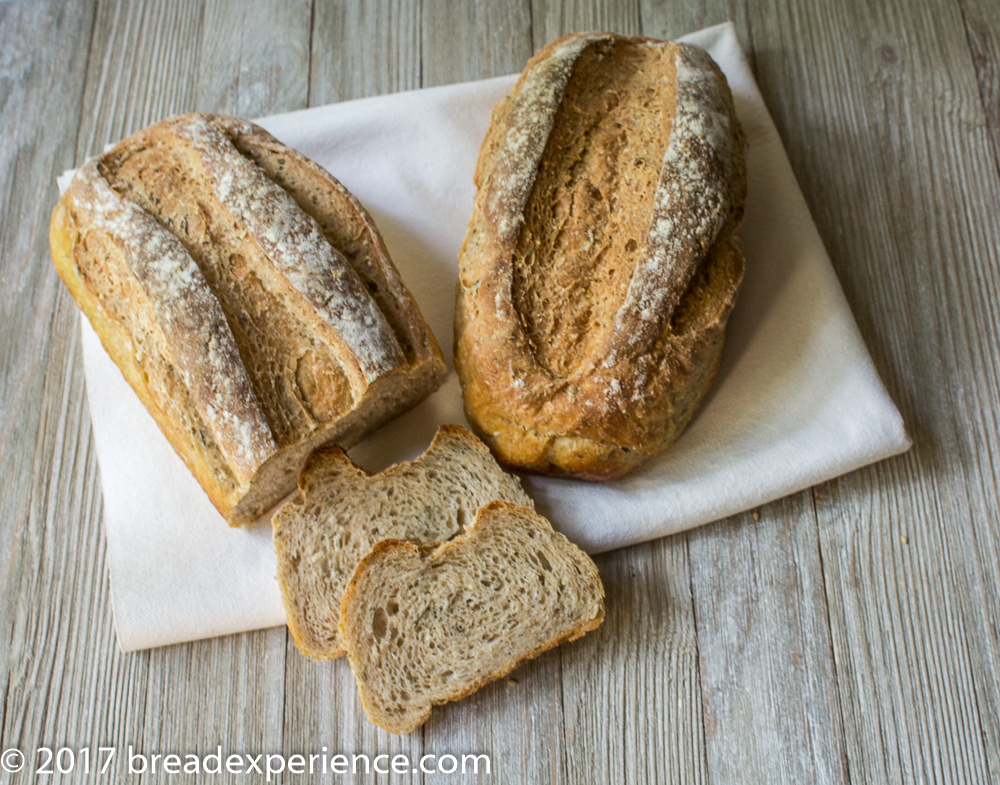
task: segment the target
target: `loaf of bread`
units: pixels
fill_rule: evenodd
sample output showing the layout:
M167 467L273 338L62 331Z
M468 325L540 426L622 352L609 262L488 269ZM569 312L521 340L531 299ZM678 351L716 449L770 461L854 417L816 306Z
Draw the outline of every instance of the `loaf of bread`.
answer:
M440 385L447 371L434 337L391 261L374 222L357 200L331 175L251 123L227 116L186 114L147 127L81 167L53 213L50 236L53 259L60 274L115 362L220 512L235 526L256 520L295 489L299 469L313 449L333 441L347 447L390 418L413 406Z
M744 261L735 239L746 201L745 141L724 76L705 51L690 45L605 34L574 34L549 44L533 56L509 96L496 107L476 166L474 210L461 252L456 318L456 360L468 420L505 464L527 470L599 480L616 478L668 446L685 427L711 383L719 362L724 329L743 275Z
M421 542L446 540L461 532L480 507L494 500L504 500L529 507L533 504L516 477L503 472L484 445L462 426L441 425L429 449L414 462L395 465L372 477L352 463L343 451L332 445L311 455L299 477L300 499L287 502L273 516L273 532L278 561L277 577L286 609L288 625L301 652L310 659L323 660L341 656L345 648L339 632L341 598L355 567L379 539L396 538Z
M364 710L373 722L391 733L408 733L428 719L432 706L460 699L554 646L578 638L600 625L604 616L604 591L596 566L582 551L552 529L548 521L528 508L497 500L482 508L465 533L447 543L418 545L400 540L382 540L358 565L343 598L341 628Z

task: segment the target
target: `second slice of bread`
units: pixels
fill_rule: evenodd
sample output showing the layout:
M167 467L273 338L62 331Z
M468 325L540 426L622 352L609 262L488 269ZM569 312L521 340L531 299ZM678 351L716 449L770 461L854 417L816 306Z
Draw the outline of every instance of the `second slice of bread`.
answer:
M358 467L337 447L326 447L311 455L299 477L300 500L284 505L273 518L273 531L278 560L278 579L284 600L289 627L300 650L311 659L324 660L341 656L345 652L339 629L341 598L355 567L379 540L397 538L422 542L447 540L463 530L483 504L499 499L533 507L517 478L501 470L483 443L461 426L441 425L429 449L414 462L398 464L372 477Z
M466 532L450 542L419 545L398 540L380 541L358 566L343 597L341 627L365 712L373 722L391 733L408 733L428 719L433 705L458 700L556 645L578 638L600 625L604 616L604 590L596 567L586 554L553 529L546 519L527 508L499 501L484 506Z

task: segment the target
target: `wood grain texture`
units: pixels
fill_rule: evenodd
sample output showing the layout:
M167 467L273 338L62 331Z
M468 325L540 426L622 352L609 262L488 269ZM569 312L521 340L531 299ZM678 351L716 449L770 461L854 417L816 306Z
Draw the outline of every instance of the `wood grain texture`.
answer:
M503 4L436 0L327 3L219 0L0 3L0 279L9 295L0 300L0 545L3 551L0 670L5 695L0 746L114 745L154 751L337 752L491 755L490 782L1000 782L1000 356L1000 99L998 53L1000 10L988 0L824 4L798 0L668 2L659 0L514 0ZM46 236L56 173L131 131L173 112L196 109L259 115L342 99L519 71L533 49L569 30L601 29L668 37L733 18L868 345L917 442L913 452L743 515L693 532L599 557L608 595L606 623L595 633L543 656L463 702L438 708L422 731L393 738L366 722L346 662L308 664L280 628L125 655L115 645L98 484L77 337L77 312L51 269ZM411 774L390 781L460 782L463 778ZM128 777L117 761L118 781L161 782L163 776Z
M640 8L638 0L611 0L597 3L586 0L531 0L532 42L535 50L564 34L580 31L598 31L632 35L641 35Z
M104 147L145 126L194 103L199 47L202 31L203 0L180 0L172 3L101 3L97 5L97 16L89 58L83 113L80 120L75 163L80 163L88 156L101 153Z
M206 111L222 111L248 118L306 108L309 96L310 50L312 6L310 0L287 0L281 3L270 0L247 0L237 3L227 0L206 0L202 26L204 31L199 48L196 109Z
M316 3L314 13L309 104L315 106L339 101L420 88L421 82L421 3L404 0L386 0L378 2L351 1L339 3Z
M60 284L46 260L48 214L55 199L54 174L72 161L93 8L40 2L0 6L0 171L0 278L11 294L0 301L0 354L4 371L0 381L0 410L4 427L0 432L0 544L3 553L0 666L4 694L2 747L27 746L57 733L92 734L91 718L66 699L61 712L52 711L51 684L60 682L62 673L104 659L88 642L92 604L94 626L110 634L108 603L104 588L103 546L86 523L95 521L99 506L88 492L95 467L87 451L89 417L80 404L80 380L74 378L75 347L63 337L76 316L65 304ZM85 701L94 696L81 679L76 685L75 698ZM65 107L65 114L51 121L49 117L53 100ZM79 578L79 593L62 578L69 572ZM64 521L84 518L84 525L67 527ZM78 601L89 610L80 614Z
M566 782L692 783L711 782L707 765L696 632L685 534L598 557L597 561L607 593L605 623L580 644L560 649L566 744Z
M816 518L809 494L799 494L763 507L757 515L745 514L692 532L690 552L709 765L713 781L848 783L846 756L820 560Z
M977 78L980 95L984 110L998 172L1000 172L1000 6L988 0L959 0L967 38Z
M914 436L916 444L910 454L854 473L816 490L821 549L851 777L856 781L986 782L997 778L997 578L1000 573L997 518L998 282L998 182L984 112L957 4L795 5L773 2L750 7L759 80L868 345Z
M369 722L361 707L355 683L346 658L320 663L306 662L288 635L285 674L285 711L283 749L288 754L304 751L321 752L321 747L327 747L331 754L342 753L347 755L362 754L372 759L378 755L388 755L390 760L398 754L405 754L415 765L425 753L422 733L420 729L406 736L393 736ZM422 774L410 771L402 775L394 775L390 781L404 783L422 782ZM346 782L372 782L376 776L361 769L358 774L339 778Z
M531 33L531 12L529 0L511 0L501 3L472 3L461 0L423 0L421 17L422 87L486 78L520 71L533 51Z

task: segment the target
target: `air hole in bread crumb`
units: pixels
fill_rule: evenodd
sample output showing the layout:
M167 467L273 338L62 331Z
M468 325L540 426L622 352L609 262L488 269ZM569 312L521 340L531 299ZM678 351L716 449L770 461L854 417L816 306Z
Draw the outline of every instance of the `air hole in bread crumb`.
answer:
M466 513L463 508L459 507L457 514L457 525L460 530L464 530L466 525Z
M374 637L380 640L385 636L388 622L386 612L383 608L378 608L374 611L372 623L372 632Z
M539 563L543 569L549 572L553 571L550 563L543 553L539 551L540 552L536 552L537 558L538 556Z
M397 602L392 600L387 603L386 608L388 615L394 615L399 611L399 607Z

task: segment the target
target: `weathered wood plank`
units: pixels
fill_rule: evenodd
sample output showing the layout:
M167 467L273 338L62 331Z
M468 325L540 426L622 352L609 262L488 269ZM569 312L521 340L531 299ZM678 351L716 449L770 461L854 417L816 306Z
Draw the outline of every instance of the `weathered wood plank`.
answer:
M997 776L998 635L1000 565L997 428L1000 265L998 254L1000 186L959 8L953 3L918 4L898 1L880 4L750 5L759 80L876 363L914 432L916 445L910 454L852 474L815 491L821 545L851 776L856 781L984 782Z
M112 631L98 489L76 339L77 314L48 263L45 229L55 194L54 184L34 228L39 234L28 257L42 282L34 287L50 296L17 319L4 318L4 325L23 324L21 341L32 355L32 366L21 374L4 377L37 387L32 396L43 404L22 409L41 412L36 436L23 441L34 450L27 535L16 556L25 566L7 596L4 609L18 609L10 652L11 680L16 690L9 690L4 735L28 748L42 743L119 744L118 772L124 772L124 743L148 752L211 752L220 744L235 751L281 750L284 709L285 632L280 630L241 635L129 655L118 653ZM202 3L101 3L100 7L75 3L18 5L18 9L56 9L68 17L65 41L53 41L52 48L76 64L76 71L33 85L33 99L49 111L54 101L79 108L84 67L83 109L68 114L68 129L45 124L52 113L41 107L25 117L29 134L47 126L65 149L59 162L51 162L14 196L37 210L37 182L52 183L55 172L73 163L72 142L76 140L76 160L124 134L168 114L198 107L198 101L216 101L201 108L257 115L306 103L310 17L276 2L273 9L255 9L272 23L264 26L240 19L241 56L212 62L208 82L200 82L198 62L206 62L211 37L222 33L220 26L242 6L234 1L230 10L209 6L215 30L204 27ZM91 56L75 55L72 42L94 24ZM48 85L74 85L78 96L52 96ZM30 335L31 329L51 331L50 345ZM240 88L232 92L216 88L234 77Z
M709 766L713 782L847 783L846 756L819 553L818 532L810 495L804 492L764 507L757 515L745 514L692 532L690 550L693 595L695 600Z
M687 535L681 535L600 556L597 560L607 594L606 619L602 627L576 644L560 649L566 738L564 764L567 782L678 783L708 782L695 623L687 551Z
M423 0L421 24L422 70L421 87L427 87L496 76L520 71L532 53L531 12L528 0L511 0L505 3L470 3L459 0Z
M746 2L742 0L702 0L698 3L677 3L660 0L640 0L641 33L646 36L664 39L673 39L688 33L729 21L733 22L738 36L748 57L753 63L754 49L751 41Z
M346 100L419 88L421 83L420 56L421 46L420 3L403 0L388 0L374 3L355 0L344 3L316 3L314 13L309 104L314 106Z
M979 89L998 172L1000 172L1000 6L988 0L958 0L977 77Z
M589 2L585 0L532 0L531 7L532 41L535 51L563 34L585 31L599 31L633 35L640 34L640 9L638 0L612 0L608 2Z
M0 481L4 490L0 500L4 553L13 554L13 544L28 518L31 499L29 492L35 470L33 449L42 412L36 404L44 389L46 352L51 339L50 316L62 290L51 266L46 266L48 217L56 195L53 174L73 156L72 146L81 100L80 86L86 65L88 34L93 18L92 9L40 2L32 4L5 4L0 10L0 101L0 279L12 295L0 300L0 404L4 428L0 430ZM66 108L53 117L52 102L59 102ZM18 563L12 560L4 574L12 575Z
M196 109L204 111L224 111L247 118L304 108L308 104L309 88L311 20L312 6L310 0L275 2L271 0L206 0L203 18L203 34L198 61Z
M76 152L78 164L88 156L102 152L104 147L149 124L178 111L194 107L199 48L202 35L203 0L182 0L171 3L98 4L98 20L91 45L83 113Z
M92 7L57 2L0 5L0 204L0 277L9 294L0 300L0 419L0 544L3 553L0 670L4 693L2 747L32 748L65 719L53 716L46 687L63 669L74 669L90 655L74 641L89 617L59 603L60 592L53 589L54 577L72 564L75 574L103 574L102 554L89 537L57 516L69 485L77 492L88 485L87 451L52 451L51 442L60 443L58 423L66 419L71 427L81 419L80 406L69 407L63 377L74 360L73 347L60 337L73 317L61 304L61 287L47 258L47 219L55 199L54 174L72 161L93 12ZM107 614L98 609L93 623L100 629L109 630ZM74 729L89 735L88 719L75 714Z
M398 754L405 754L414 767L424 754L422 732L418 730L406 736L394 736L373 725L366 717L358 699L355 682L345 657L332 662L316 663L306 661L288 635L286 656L285 711L283 747L289 753L302 751L323 752L316 747L320 744L329 749L329 755L346 754L354 766L352 755L357 754L368 756L370 762L378 755L389 755L388 761ZM348 782L370 782L376 777L360 767L356 776L352 773L338 779ZM422 774L410 771L392 777L393 782L418 783L423 781Z
M1000 177L1000 5L982 0L959 0L976 75L996 170ZM986 682L987 688L977 690L982 706L995 699L1000 677L1000 610L996 588L1000 583L1000 572L995 537L985 544L975 543L977 557L983 559L979 549L983 548L986 564L980 568L982 584L993 589L981 610L984 616L980 628L986 630L991 644L972 654L980 661L974 666L977 672L989 674L989 678L979 678L979 683ZM989 769L994 780L1000 781L1000 723L996 720L994 708L993 719L982 726L985 749L989 758ZM992 512L992 532L997 530L996 505L986 512L988 522ZM993 493L995 502L997 468L993 462ZM996 412L996 395L992 398L993 420ZM997 248L997 237L993 234L992 247ZM995 289L992 301L995 307L997 302ZM983 482L988 485L990 481L988 473ZM975 514L984 512L980 508Z

